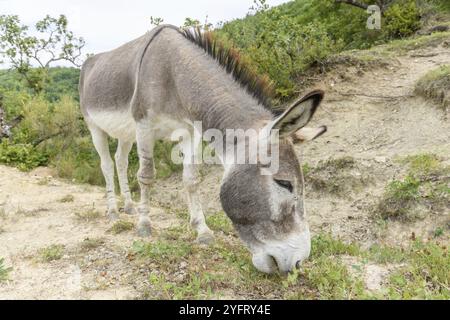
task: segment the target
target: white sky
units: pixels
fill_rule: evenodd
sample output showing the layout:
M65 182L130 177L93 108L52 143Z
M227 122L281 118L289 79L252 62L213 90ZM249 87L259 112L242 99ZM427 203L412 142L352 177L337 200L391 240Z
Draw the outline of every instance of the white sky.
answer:
M23 24L32 25L37 21L49 14L56 17L60 14L65 14L69 21L69 28L78 36L82 36L86 41L85 53L96 53L113 49L140 36L150 29L150 16L165 18L163 22L181 26L187 16L203 22L208 15L208 22L215 24L220 21L226 21L236 18L244 17L253 4L253 0L159 0L80 0L76 1L62 0L0 0L0 14L18 14ZM289 0L267 0L268 4L272 6L287 2Z

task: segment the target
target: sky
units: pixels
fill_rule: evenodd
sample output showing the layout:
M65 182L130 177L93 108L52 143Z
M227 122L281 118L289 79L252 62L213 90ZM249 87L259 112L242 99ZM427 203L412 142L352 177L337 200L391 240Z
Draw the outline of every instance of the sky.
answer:
M30 25L43 18L48 14L56 17L63 13L68 17L70 29L78 36L82 36L87 43L83 53L97 53L113 49L142 35L151 28L150 21L150 16L163 18L164 22L180 26L184 23L186 17L194 18L203 22L208 15L208 22L215 24L221 21L228 21L232 19L244 17L253 4L253 0L148 0L80 0L74 1L70 0L0 0L0 14L14 14L19 16L23 24ZM287 2L289 0L268 0L267 3L272 6Z

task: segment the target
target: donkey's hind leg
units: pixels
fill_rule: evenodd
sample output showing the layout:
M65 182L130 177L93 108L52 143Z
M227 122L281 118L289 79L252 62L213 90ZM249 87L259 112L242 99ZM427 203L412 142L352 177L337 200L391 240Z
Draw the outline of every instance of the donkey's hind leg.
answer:
M187 143L182 143L180 146L184 155L183 172L183 182L186 188L188 205L190 214L190 222L191 226L197 233L197 242L203 244L209 244L214 241L214 237L213 233L206 224L205 218L197 190L200 183L198 171L198 164L195 163L195 156L192 148L200 148L200 141L194 141L193 147L189 138Z
M136 214L136 211L134 207L129 186L128 178L127 174L128 168L128 157L130 152L133 145L133 141L124 141L119 139L117 150L115 155L115 159L121 193L123 197L125 202L125 206L124 210L126 214Z
M150 206L149 199L149 192L153 183L155 170L154 166L153 157L154 139L153 132L150 125L147 121L142 121L137 123L136 132L136 137L139 159L139 165L138 178L141 194L140 203L138 209L139 214L138 231L139 236L144 237L150 236L151 232L151 225L149 215Z
M118 213L116 199L115 195L114 176L114 164L111 158L108 141L108 135L102 130L96 126L91 124L89 127L91 133L92 139L94 146L100 157L101 163L101 169L105 179L106 185L107 198L108 216L113 221L118 219Z

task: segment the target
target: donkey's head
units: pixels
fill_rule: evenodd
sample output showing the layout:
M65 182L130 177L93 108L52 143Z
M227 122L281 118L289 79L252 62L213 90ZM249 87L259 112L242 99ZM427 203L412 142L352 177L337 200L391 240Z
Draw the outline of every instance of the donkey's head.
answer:
M303 177L299 161L294 151L293 144L315 139L326 131L326 126L315 129L305 128L323 99L323 91L314 91L296 102L286 110L283 114L266 125L265 131L269 133L278 130L279 169L276 173L268 174L263 172L268 167L260 163L256 164L237 164L232 166L225 175L220 194L222 205L226 213L232 221L242 240L248 247L252 253L254 266L259 270L266 273L274 273L277 269L284 273L288 272L299 266L310 254L310 234L303 202Z

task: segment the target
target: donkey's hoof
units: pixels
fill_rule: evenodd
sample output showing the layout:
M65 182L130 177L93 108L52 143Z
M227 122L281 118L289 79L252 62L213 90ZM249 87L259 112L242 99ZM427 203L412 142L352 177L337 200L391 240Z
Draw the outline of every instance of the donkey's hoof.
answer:
M196 240L196 243L203 245L209 245L213 243L215 239L214 235L212 231L209 231L199 234Z
M150 237L151 235L151 224L149 219L148 218L146 219L142 219L139 221L137 231L139 236L142 237Z
M108 219L112 222L114 222L118 220L119 219L119 215L117 210L113 209L109 210L108 209L107 215Z
M125 214L130 215L136 215L137 213L137 211L133 204L127 204L126 206L125 204L124 210Z

